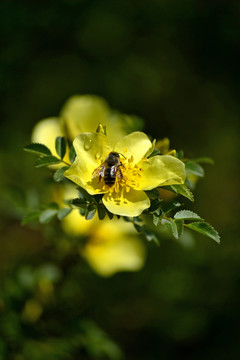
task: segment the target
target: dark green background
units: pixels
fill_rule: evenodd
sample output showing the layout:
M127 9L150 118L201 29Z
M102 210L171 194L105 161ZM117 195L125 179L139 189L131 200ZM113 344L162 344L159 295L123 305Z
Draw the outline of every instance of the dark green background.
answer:
M40 344L52 339L68 342L79 330L77 325L83 317L92 320L110 336L122 349L127 359L238 359L240 355L239 340L240 257L239 230L239 109L240 86L239 76L240 18L240 5L237 1L212 0L86 1L82 0L32 1L1 1L0 9L2 50L0 59L1 147L1 212L0 275L5 306L0 306L2 314L0 351L1 359L104 359L109 357L70 347L62 348L55 344L61 353L54 355L54 344L49 353L42 353ZM164 240L159 248L148 243L149 253L146 267L137 274L119 274L110 279L103 279L91 272L74 251L66 257L57 255L49 228L29 227L22 228L19 223L29 196L34 200L36 191L41 192L46 171L33 169L33 158L21 150L29 142L33 125L42 118L57 115L66 98L77 93L102 95L111 106L123 112L142 116L146 122L145 131L159 138L169 136L173 148L184 148L186 156L198 157L206 154L215 159L215 167L207 166L205 179L199 182L193 209L218 229L222 238L220 246L201 236L196 237L195 247L185 248L171 239ZM40 322L25 325L20 316L24 302L34 291L21 288L17 275L23 264L36 268L46 263L55 264L63 273L56 286L54 304L47 305ZM26 189L31 190L31 195L26 195Z

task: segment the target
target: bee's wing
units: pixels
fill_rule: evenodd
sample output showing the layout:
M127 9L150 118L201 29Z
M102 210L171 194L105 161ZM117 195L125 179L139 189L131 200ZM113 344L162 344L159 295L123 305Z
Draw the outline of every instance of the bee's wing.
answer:
M105 162L98 167L98 168L93 171L92 176L93 177L97 177L102 178L104 177L104 173L106 166L105 167Z

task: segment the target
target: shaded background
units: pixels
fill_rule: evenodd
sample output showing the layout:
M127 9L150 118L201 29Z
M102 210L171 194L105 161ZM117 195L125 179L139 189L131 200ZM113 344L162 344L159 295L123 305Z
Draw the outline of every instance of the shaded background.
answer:
M101 332L101 328L121 349L127 359L208 359L238 359L240 355L239 341L240 251L238 222L239 206L239 85L240 5L235 1L171 0L129 1L86 1L82 0L32 1L1 1L0 9L2 50L0 59L1 141L1 216L0 271L2 300L0 299L1 322L0 359L7 359L88 359L121 359L119 351ZM206 168L206 178L198 183L194 209L220 232L222 239L221 247L200 236L184 247L171 239L164 239L158 249L154 244L148 244L149 253L146 267L140 273L118 274L109 279L98 278L78 256L74 244L66 254L57 245L63 234L52 234L50 227L21 227L19 223L26 205L37 206L47 171L34 169L32 158L21 150L29 142L33 125L44 117L57 116L67 97L76 94L96 94L104 97L112 107L126 113L139 115L147 121L146 132L160 137L169 136L173 148L184 148L186 156L198 157L206 154L215 159L215 166ZM42 279L41 271L45 272L52 289L43 288L43 315L38 319L24 320L23 310L27 300L35 297ZM106 345L107 352L98 345L98 340ZM86 340L78 337L82 330Z

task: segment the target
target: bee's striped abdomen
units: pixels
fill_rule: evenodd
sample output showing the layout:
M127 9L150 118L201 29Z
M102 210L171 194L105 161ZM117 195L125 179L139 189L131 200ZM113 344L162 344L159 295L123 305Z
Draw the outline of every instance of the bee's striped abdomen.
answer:
M105 169L104 180L105 184L111 187L115 182L116 176L116 168L115 166L111 166L111 167Z

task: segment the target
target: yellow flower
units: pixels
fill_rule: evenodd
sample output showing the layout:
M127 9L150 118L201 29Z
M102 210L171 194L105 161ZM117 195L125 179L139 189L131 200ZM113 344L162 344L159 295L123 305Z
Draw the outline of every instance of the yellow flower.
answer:
M113 149L109 144L107 137L101 133L84 133L77 136L73 143L77 155L75 160L71 167L65 172L65 176L88 191L90 195L101 194L105 194L102 199L105 206L111 213L125 216L137 216L150 206L150 201L147 195L144 191L153 189L159 186L178 184L183 184L185 179L185 166L180 160L170 155L147 157L153 150L152 144L147 135L141 132L133 132L120 140ZM114 151L119 154L120 160L120 165L115 168L116 176L115 181L111 186L107 184L104 179L102 164L109 154Z
M106 277L120 271L139 271L144 265L146 256L145 251L146 250L143 244L134 231L132 224L128 223L121 219L117 220L98 220L94 227L94 233L90 237L84 248L80 252L85 258L93 269L99 274Z
M69 215L62 220L62 226L65 232L70 236L83 236L87 237L85 245L79 247L79 252L81 256L83 256L95 272L102 276L107 277L121 271L137 271L141 269L145 263L146 253L146 248L133 227L132 224L128 223L121 219L117 220L110 220L106 218L100 221L95 217L91 220L87 220L81 215L77 209L74 209ZM66 186L62 188L65 199L72 198L77 196L77 190L71 186Z
M55 138L58 136L66 136L71 141L78 135L83 132L91 131L95 131L99 123L108 128L108 134L112 144L114 144L127 133L124 128L125 122L129 127L133 126L133 118L126 115L115 113L111 110L105 100L98 96L86 95L74 95L67 100L62 109L59 117L47 118L37 123L32 132L32 142L36 142L41 143L49 147L53 154L56 155L55 148Z

